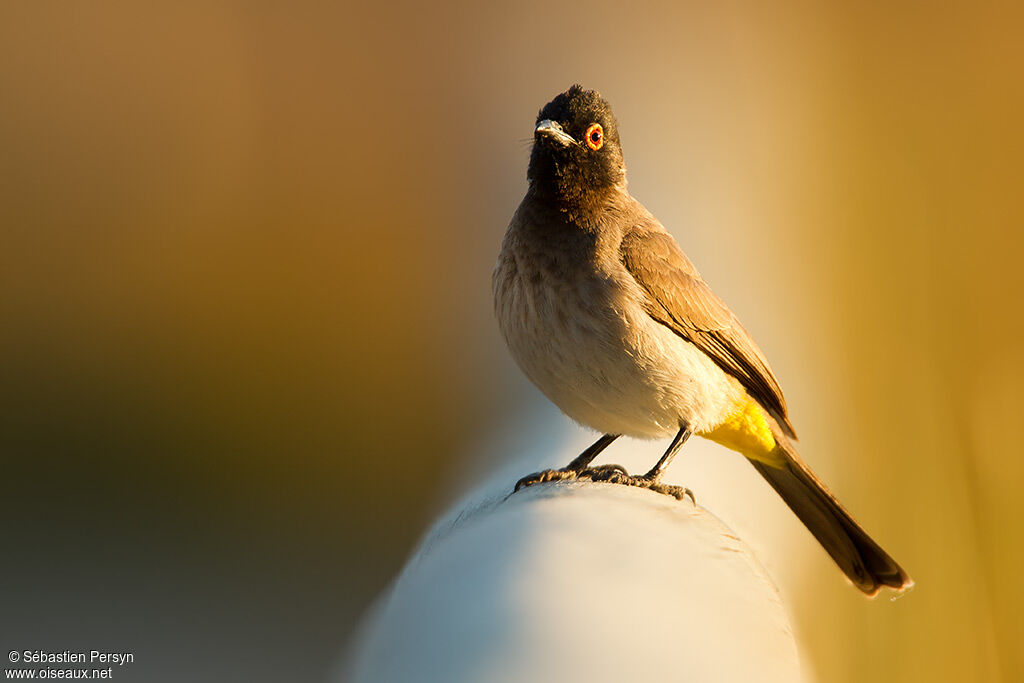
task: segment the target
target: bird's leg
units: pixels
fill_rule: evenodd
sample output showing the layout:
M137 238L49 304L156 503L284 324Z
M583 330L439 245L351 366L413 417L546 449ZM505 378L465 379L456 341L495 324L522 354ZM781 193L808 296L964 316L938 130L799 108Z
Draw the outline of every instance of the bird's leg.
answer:
M581 471L578 476L593 480L639 487L672 496L680 500L687 496L695 502L694 495L690 489L683 487L669 485L660 483L660 477L665 469L692 433L692 429L687 426L681 426L668 448L653 468L645 474L638 477L619 472L603 471L599 468Z
M670 463L678 451L692 434L692 429L688 426L683 425L679 430L663 455L651 470L645 474L640 478L653 482L658 482L665 469Z
M515 491L530 485L554 480L573 479L578 477L581 472L597 472L614 471L627 474L624 468L618 465L608 465L597 468L588 468L589 464L606 448L621 435L615 434L605 434L573 460L564 468L556 470L544 470L524 477L518 481L515 487Z
M584 469L606 448L621 435L604 434L593 444L586 449L577 457L568 464L564 469L578 472Z

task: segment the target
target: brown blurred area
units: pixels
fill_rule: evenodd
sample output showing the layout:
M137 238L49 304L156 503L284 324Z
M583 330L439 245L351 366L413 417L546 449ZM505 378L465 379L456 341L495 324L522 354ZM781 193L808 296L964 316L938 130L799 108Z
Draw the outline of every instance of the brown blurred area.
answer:
M0 17L0 452L3 468L0 642L12 649L105 648L136 651L135 680L315 680L326 675L359 614L390 578L446 496L463 456L523 402L540 400L512 368L491 320L489 275L505 225L525 188L526 145L538 107L575 80L603 91L619 115L632 190L668 227L761 343L784 383L807 457L919 582L897 603L865 601L816 564L790 605L809 662L822 681L1023 680L1024 518L1017 496L1024 475L1019 388L1024 382L1022 157L1024 108L1020 7L969 3L561 3L162 3L4 3Z

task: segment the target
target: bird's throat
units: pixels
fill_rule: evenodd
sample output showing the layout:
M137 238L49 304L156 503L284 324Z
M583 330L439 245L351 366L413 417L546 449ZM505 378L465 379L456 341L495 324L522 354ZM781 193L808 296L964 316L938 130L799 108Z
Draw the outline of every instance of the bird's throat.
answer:
M611 207L618 201L622 190L617 186L583 188L576 184L570 183L565 184L533 183L530 190L535 202L558 212L569 222L588 231L593 230L605 220Z

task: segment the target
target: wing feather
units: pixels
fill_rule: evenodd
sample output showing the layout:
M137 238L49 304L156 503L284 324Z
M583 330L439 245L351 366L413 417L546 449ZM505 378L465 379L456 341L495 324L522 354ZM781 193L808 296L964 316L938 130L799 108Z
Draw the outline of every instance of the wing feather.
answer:
M655 229L639 226L624 235L620 248L621 261L647 295L647 311L655 320L698 347L726 372L737 379L752 397L777 421L788 436L795 438L794 430L788 418L786 402L779 384L763 354L732 312L711 290L672 237L660 225Z

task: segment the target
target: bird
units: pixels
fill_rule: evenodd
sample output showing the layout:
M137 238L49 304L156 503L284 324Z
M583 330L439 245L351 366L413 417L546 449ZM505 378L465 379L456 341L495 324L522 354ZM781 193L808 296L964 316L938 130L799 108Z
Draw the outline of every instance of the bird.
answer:
M597 92L575 84L542 107L536 119L527 173L528 189L507 227L492 278L495 312L500 330L514 360L530 381L570 419L601 434L599 439L565 467L524 477L515 489L545 481L575 477L656 488L666 467L690 436L696 434L742 454L804 524L856 588L872 597L884 586L900 592L914 585L910 576L858 524L796 452L796 435L781 387L761 350L725 303L717 297L665 227L629 192L617 121L608 102ZM630 476L619 465L590 466L595 457L621 436L647 439L671 437L671 443L656 464L643 476Z

